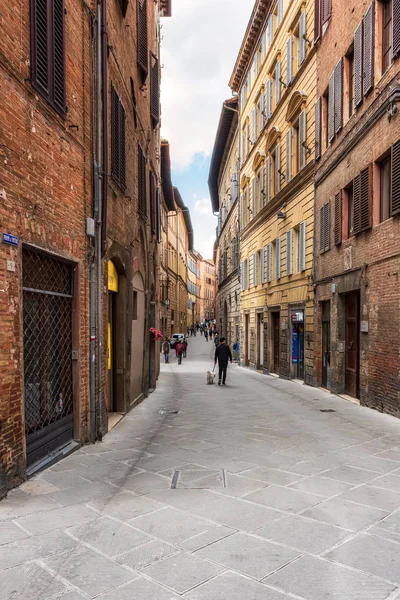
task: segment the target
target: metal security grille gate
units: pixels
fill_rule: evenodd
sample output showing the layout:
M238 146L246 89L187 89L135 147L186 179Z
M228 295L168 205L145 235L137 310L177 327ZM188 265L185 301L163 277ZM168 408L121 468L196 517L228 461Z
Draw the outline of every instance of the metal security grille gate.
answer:
M25 427L27 447L27 463L28 467L51 454L55 449L67 443L73 436L72 342L72 266L54 258L31 250L23 249L23 318Z

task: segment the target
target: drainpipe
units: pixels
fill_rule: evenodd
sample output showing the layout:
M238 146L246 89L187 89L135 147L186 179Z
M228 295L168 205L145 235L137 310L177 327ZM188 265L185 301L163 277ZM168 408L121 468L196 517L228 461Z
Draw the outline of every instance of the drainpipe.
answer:
M102 130L102 92L105 84L102 79L103 69L102 71L103 11L105 0L97 3L97 171L96 175L97 191L96 218L96 251L97 273L97 372L98 379L97 418L97 439L102 440L102 316L103 318L102 309L102 140L104 132Z
M107 18L107 0L102 0L102 80L103 84L102 91L102 115L103 137L103 154L102 163L103 167L102 178L102 249L103 256L105 251L107 230L108 180L108 67L108 41Z
M90 443L94 444L96 437L96 398L95 394L96 380L96 298L95 275L95 248L91 242L89 250L89 315L90 337L90 363L89 367L90 385ZM96 218L95 212L97 203L97 193L98 189L97 180L97 167L95 151L95 73L96 66L95 61L95 18L92 14L91 19L91 83L92 105L91 110L92 114L91 137L91 151L93 159L93 169L94 217Z

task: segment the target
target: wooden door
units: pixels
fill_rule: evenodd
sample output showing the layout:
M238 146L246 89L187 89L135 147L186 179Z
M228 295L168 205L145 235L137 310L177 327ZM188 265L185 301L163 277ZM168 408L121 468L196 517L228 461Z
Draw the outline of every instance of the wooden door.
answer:
M323 302L322 309L322 386L330 390L330 302Z
M360 329L359 314L359 307L360 301L358 292L353 292L345 296L345 392L353 397L359 398L359 333Z
M273 338L273 372L279 375L280 349L280 317L279 313L272 313Z
M257 315L258 323L258 346L259 344L258 351L258 368L261 369L263 368L264 358L264 331L263 314L259 314Z

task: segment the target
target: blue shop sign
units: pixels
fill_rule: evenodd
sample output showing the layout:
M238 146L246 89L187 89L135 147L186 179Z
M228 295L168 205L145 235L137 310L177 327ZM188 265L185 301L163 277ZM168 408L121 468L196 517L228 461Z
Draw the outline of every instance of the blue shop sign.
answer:
M10 234L8 233L4 233L3 231L2 238L3 243L5 243L14 246L18 246L18 237Z

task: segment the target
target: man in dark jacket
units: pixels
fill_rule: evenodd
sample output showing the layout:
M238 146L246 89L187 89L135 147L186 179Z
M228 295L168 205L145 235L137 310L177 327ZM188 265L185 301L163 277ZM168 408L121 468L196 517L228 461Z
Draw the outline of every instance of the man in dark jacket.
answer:
M232 363L232 356L231 351L229 347L226 343L226 338L221 336L220 342L215 351L215 360L214 358L215 365L219 362L219 370L218 385L221 385L221 378L222 380L222 384L225 385L226 383L226 376L227 372L228 360Z

